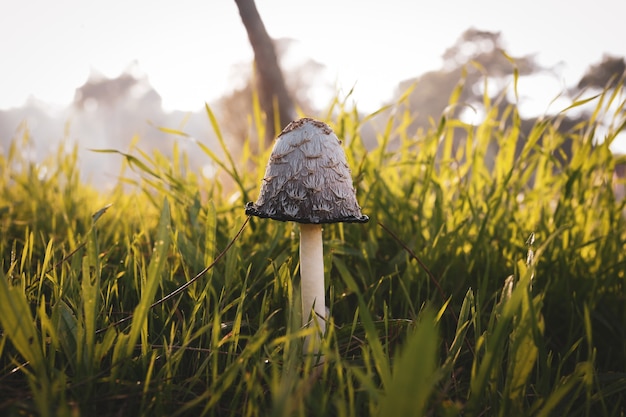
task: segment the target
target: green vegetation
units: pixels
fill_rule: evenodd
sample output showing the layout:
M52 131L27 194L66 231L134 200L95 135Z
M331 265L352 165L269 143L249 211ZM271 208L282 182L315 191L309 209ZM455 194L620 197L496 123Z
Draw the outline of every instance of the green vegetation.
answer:
M18 151L30 141L26 132L0 160L0 415L232 416L515 416L519 415L620 416L626 412L626 286L626 239L625 202L615 200L613 170L625 158L612 155L608 147L625 125L624 103L616 92L608 91L594 99L598 106L588 121L567 132L558 131L560 116L539 121L526 138L520 132L520 118L514 105L503 110L486 99L486 118L476 127L445 115L426 132L410 132L411 113L397 110L378 136L378 146L367 151L358 132L367 120L338 100L329 109L327 120L344 143L363 212L370 216L370 223L325 226L325 264L331 317L323 344L324 363L302 355L303 330L299 328L298 305L298 241L293 224L245 218L244 204L256 197L269 151L245 148L240 158L228 153L211 110L206 111L228 157L222 159L198 142L198 149L220 167L221 180L207 179L187 168L184 155L174 148L172 158L136 149L121 154L127 169L115 190L97 192L79 182L76 152L62 152L42 164L30 163ZM609 111L613 118L603 143L593 141L601 122ZM572 157L565 163L561 146L572 143ZM185 290L159 302L182 285L194 280ZM129 168L141 176L130 180ZM186 140L184 133L168 130Z

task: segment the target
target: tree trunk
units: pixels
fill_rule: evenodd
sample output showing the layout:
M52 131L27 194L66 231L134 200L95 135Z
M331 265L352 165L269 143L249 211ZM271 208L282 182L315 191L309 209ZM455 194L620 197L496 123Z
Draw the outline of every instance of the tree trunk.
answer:
M295 107L287 89L282 72L279 65L273 42L266 30L253 0L235 0L243 23L247 31L249 40L253 49L255 58L255 78L261 106L266 115L265 128L265 146L268 146L283 127L295 118Z

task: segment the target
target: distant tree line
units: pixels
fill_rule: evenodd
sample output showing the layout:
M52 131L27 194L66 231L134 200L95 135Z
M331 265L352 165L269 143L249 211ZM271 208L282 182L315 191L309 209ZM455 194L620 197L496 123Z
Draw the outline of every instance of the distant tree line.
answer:
M491 102L503 111L512 104L506 92L510 87L513 72L522 77L552 71L538 64L533 55L511 58L504 52L502 33L469 28L465 31L456 42L443 53L443 68L400 82L389 104L394 104L410 90L403 105L409 108L413 117L409 131L419 132L432 127L438 117L445 113L451 117L460 117L463 112L482 107L483 94L488 94ZM297 85L289 84L288 79L304 79L289 73L283 75L280 66L280 56L286 52L285 41L275 42L269 38L253 0L235 0L240 10L241 16L255 54L254 71L244 87L220 99L220 108L228 129L240 141L250 136L241 123L242 112L250 113L253 91L257 89L262 108L267 116L265 142L268 146L275 132L276 120L282 127L289 122L295 105L315 113L320 110L312 108L311 103L306 101L306 91L312 87L302 82ZM576 86L564 92L572 98L578 95L585 89L621 88L626 74L626 64L624 58L605 55L600 63L591 65ZM568 115L560 120L559 127L562 131L569 131L585 118L585 113L578 116ZM537 116L521 120L521 132L526 135L538 121ZM461 82L462 84L456 107L449 109L449 98ZM297 71L318 71L320 65L310 60ZM564 159L571 155L571 145L567 140L563 146ZM366 141L374 142L373 135L368 135L369 130L364 135ZM483 88L485 78L488 82L489 91L485 92ZM385 121L388 115L383 112L378 118ZM280 117L276 118L275 108L280 108Z
M195 112L164 112L161 105L161 97L148 82L147 77L139 75L136 67L131 67L115 79L92 74L85 84L77 88L73 104L61 114L54 116L47 114L40 103L31 100L22 108L0 111L0 147L7 150L12 138L22 136L26 130L38 143L47 143L47 147L35 150L34 159L41 159L55 146L53 142L67 139L64 135L84 144L84 148L112 148L126 150L134 137L140 137L143 147L147 143L167 154L171 148L172 135L158 130L162 126L177 129L216 148L215 137L203 111ZM245 80L242 86L226 93L211 105L216 112L232 152L236 153L245 140L268 148L278 131L296 117L296 110L314 117L320 113L310 98L314 82L325 66L311 59L287 70L282 61L295 41L288 39L271 39L252 0L235 0L254 54L254 62L239 68ZM511 81L514 70L521 77L553 71L539 65L532 55L511 58L505 53L501 33L469 28L442 55L443 63L440 69L399 82L388 104L408 107L412 116L410 131L417 133L435 127L442 113L456 118L481 108L484 94L489 94L491 103L502 112L511 104ZM624 57L605 55L600 62L591 64L577 84L563 92L573 99L586 90L624 87L626 64ZM375 143L375 133L388 118L388 113L383 112L362 128L363 140L372 147ZM87 175L116 177L119 163L109 162L105 167L88 164ZM569 114L560 119L559 129L569 133L586 115L573 116ZM262 111L262 126L257 126L251 118L255 96ZM207 164L206 158L192 152L189 157L190 167L197 168ZM538 118L521 119L522 134L531 130ZM449 107L450 95L460 87L456 106ZM572 152L567 141L563 145L563 158ZM85 150L82 158L86 161L94 159L94 155ZM188 141L181 141L183 150L194 145ZM457 146L462 146L463 136L460 131ZM63 132L53 140L50 132ZM483 88L485 79L490 87L486 93ZM401 104L396 104L401 97L405 98ZM98 154L98 161L105 157Z

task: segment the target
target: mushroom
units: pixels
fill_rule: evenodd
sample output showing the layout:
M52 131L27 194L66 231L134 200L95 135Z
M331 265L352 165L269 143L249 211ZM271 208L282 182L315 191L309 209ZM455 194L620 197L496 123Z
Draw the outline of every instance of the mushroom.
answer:
M268 162L257 202L246 204L246 214L282 221L293 221L299 223L300 235L300 266L303 328L317 321L321 334L325 333L326 317L323 256L322 224L341 222L364 223L370 219L363 215L357 201L350 170L340 141L327 124L310 118L303 118L292 122L278 135ZM318 353L320 336L319 332L313 342L307 337L304 344L304 351Z

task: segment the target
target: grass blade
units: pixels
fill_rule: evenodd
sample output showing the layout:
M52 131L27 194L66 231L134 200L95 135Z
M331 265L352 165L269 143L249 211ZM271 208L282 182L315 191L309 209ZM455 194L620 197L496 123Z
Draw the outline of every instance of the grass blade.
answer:
M140 301L134 311L131 328L127 342L126 349L126 355L130 357L141 334L143 341L147 340L148 323L147 319L150 308L153 302L158 288L162 280L166 260L171 241L171 215L168 201L165 198L157 229L157 233L152 255L148 268L146 280L143 284Z
M429 399L441 375L437 371L439 338L434 313L426 309L420 316L419 322L416 328L405 343L398 357L394 359L393 372L390 382L385 388L385 392L378 415L382 417L387 416L409 417L426 415Z

